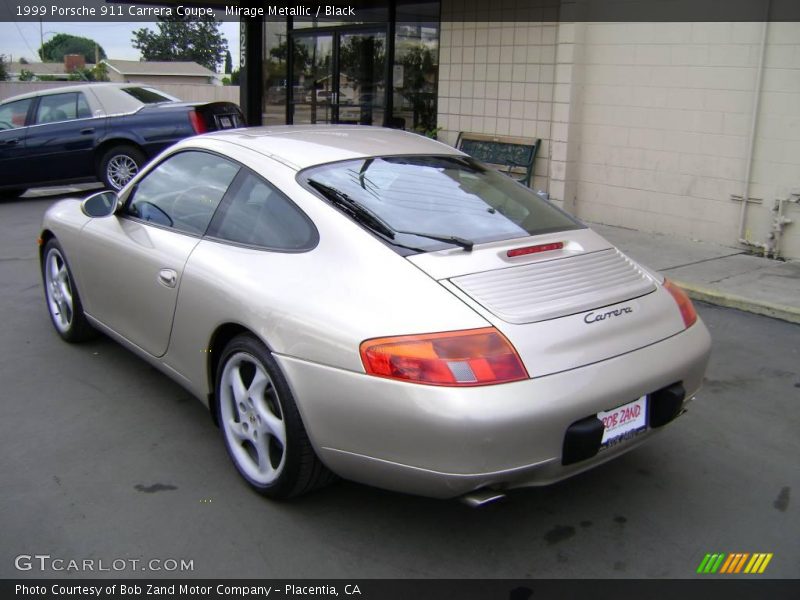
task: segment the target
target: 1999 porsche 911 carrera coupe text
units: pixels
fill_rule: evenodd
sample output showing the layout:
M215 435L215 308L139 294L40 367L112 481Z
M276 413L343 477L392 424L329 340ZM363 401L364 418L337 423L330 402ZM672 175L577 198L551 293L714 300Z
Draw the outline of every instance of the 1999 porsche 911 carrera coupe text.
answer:
M160 155L121 190L57 203L45 215L41 236L41 260L47 303L56 330L66 341L77 342L100 330L148 360L208 404L218 422L234 465L251 486L270 497L287 499L341 477L389 489L441 498L555 482L626 452L681 414L701 384L711 342L689 299L679 288L630 260L593 231L521 185L445 145L410 133L359 126L308 126L232 130L185 139Z

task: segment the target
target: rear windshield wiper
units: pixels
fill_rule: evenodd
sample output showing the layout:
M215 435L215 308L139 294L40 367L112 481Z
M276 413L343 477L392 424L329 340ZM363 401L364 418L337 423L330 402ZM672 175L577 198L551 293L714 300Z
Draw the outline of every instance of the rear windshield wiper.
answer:
M399 233L423 237L459 246L466 251L472 251L474 244L472 241L458 236L443 235L427 233L395 230Z
M347 194L337 189L315 180L309 179L308 184L312 187L320 192L332 203L341 209L357 221L369 227L375 231L391 239L395 239L394 230L382 219L370 210L354 200Z
M366 207L354 200L348 195L342 191L310 178L308 184L320 192L330 201L358 221L394 241L396 233L423 237L459 246L466 251L471 251L474 245L472 241L457 236L398 230L392 228L382 218Z

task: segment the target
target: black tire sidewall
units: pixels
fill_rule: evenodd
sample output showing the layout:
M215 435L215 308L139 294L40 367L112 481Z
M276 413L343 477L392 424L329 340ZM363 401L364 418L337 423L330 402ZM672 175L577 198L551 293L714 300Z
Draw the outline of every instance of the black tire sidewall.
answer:
M216 415L228 454L240 475L245 479L250 486L260 493L274 499L287 499L291 496L300 474L300 450L299 445L305 433L293 396L286 380L268 349L261 341L249 334L242 334L230 341L223 351L217 367L215 386L215 405ZM253 481L240 467L231 450L223 419L221 403L221 381L225 366L230 357L239 352L246 353L258 360L269 375L278 394L278 400L286 429L285 462L282 472L274 482L266 485Z

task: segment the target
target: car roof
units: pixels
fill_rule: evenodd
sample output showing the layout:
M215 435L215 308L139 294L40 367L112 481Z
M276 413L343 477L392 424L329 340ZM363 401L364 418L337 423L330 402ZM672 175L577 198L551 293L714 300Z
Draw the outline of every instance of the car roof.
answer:
M70 85L41 89L13 96L3 100L0 104L4 104L8 102L34 97L70 92L76 92L85 91L90 89L94 91L105 89L143 88L151 88L158 89L151 85L143 83L131 83L96 82L92 83L81 83Z
M216 132L202 136L242 146L277 159L298 170L311 166L343 160L378 156L403 155L462 155L462 153L447 145L418 134L395 129L370 126L350 125L289 125L246 128Z

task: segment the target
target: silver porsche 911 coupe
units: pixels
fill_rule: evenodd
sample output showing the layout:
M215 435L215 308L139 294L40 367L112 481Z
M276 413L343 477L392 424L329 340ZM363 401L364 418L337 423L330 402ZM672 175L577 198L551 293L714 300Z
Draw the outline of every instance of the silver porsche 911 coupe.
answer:
M57 332L68 342L80 342L100 330L174 378L211 408L236 469L253 488L272 498L289 498L318 488L337 476L388 489L434 497L480 498L517 487L549 484L628 452L682 413L702 383L711 341L687 296L675 285L632 261L592 230L510 178L441 143L410 133L356 125L235 129L186 139L162 153L121 190L55 203L45 215L39 244L47 307Z

